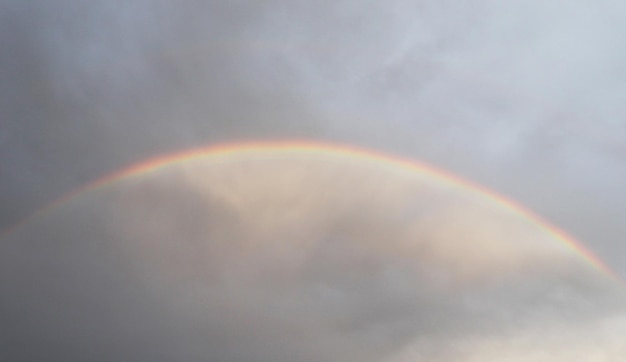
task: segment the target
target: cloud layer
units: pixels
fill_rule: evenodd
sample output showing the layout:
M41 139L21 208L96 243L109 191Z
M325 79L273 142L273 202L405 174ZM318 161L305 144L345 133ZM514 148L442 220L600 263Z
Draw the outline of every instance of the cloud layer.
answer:
M181 162L88 191L36 217L3 240L0 256L1 309L6 317L1 333L6 343L0 353L7 360L110 360L115 359L200 361L410 361L522 360L541 361L555 359L611 361L624 352L625 294L622 287L544 229L490 199L425 173L328 150L305 153L265 150Z
M11 0L0 3L0 42L4 50L0 56L0 227L7 227L48 202L107 173L152 156L212 143L250 139L302 138L330 140L362 145L428 161L510 195L586 242L619 269L626 250L622 244L626 198L622 185L626 182L624 105L626 96L624 58L625 10L619 1L512 1L505 4L487 0L457 1L315 1L179 1L72 1Z

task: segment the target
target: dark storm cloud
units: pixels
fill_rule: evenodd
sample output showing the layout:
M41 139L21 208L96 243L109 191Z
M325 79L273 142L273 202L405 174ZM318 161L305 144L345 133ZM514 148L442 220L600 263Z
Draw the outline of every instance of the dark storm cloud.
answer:
M2 226L6 227L42 204L109 172L155 155L220 141L269 137L302 137L307 134L320 134L315 121L323 117L299 96L285 90L280 82L262 74L260 80L255 80L242 62L255 54L254 39L248 39L259 13L243 3L192 2L166 3L136 1L126 2L89 2L60 1L53 3L34 1L25 6L20 2L4 2L2 69L2 121L0 125L2 168Z

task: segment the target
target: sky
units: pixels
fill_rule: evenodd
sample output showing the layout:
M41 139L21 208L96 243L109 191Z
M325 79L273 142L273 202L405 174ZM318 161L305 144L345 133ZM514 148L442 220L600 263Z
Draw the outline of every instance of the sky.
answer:
M622 276L626 278L626 223L626 63L626 5L615 0L408 1L285 1L109 0L83 1L2 0L0 8L0 230L7 229L45 205L108 174L151 158L198 147L257 140L308 140L353 145L428 163L513 199L586 245Z
M0 249L0 310L4 311L0 356L7 360L66 360L235 361L350 361L369 362L426 361L444 362L520 360L538 362L558 360L612 362L626 353L626 292L623 285L545 228L495 200L418 168L413 169L359 154L348 154L332 149L255 148L224 154L185 159L90 189L37 216L4 239Z

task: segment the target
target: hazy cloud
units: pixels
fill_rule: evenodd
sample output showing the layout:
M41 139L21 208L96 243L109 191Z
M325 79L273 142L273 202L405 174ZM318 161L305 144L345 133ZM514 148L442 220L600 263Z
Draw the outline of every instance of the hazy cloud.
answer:
M227 159L205 159L170 166L160 171L137 176L82 194L36 218L3 239L0 287L4 314L3 339L12 341L1 350L6 358L67 360L95 356L104 360L129 358L162 360L267 361L315 360L322 361L399 361L420 358L436 361L454 361L466 358L536 358L549 355L584 360L602 352L608 362L623 350L624 292L622 286L538 226L493 201L428 176L346 155L321 152L307 155L252 151ZM564 347L576 342L576 354Z
M586 243L624 276L626 179L626 7L615 0L537 1L323 1L90 1L0 1L0 230L9 227L47 203L106 174L152 157L198 146L255 139L310 139L354 144L432 163L513 198ZM522 354L543 325L532 325L515 335L485 332L467 337L479 320L469 319L461 326L438 325L449 316L476 315L476 307L495 319L498 303L508 306L527 294L578 302L573 310L596 314L603 284L565 266L553 275L571 275L544 280L540 272L518 290L456 296L468 302L447 305L408 289L403 268L381 271L380 279L362 280L370 271L347 262L361 255L347 243L341 250L319 248L315 254L326 268L312 268L296 283L323 280L359 286L346 295L330 284L304 291L327 301L320 305L302 298L276 304L271 293L248 286L229 292L244 304L228 311L228 297L210 318L224 327L209 331L197 315L207 297L203 288L181 287L181 292L197 296L170 301L174 286L150 289L146 280L128 280L131 270L112 268L126 257L107 247L110 225L93 225L103 210L85 211L108 198L104 196L86 196L88 206L66 206L28 233L9 236L2 260L27 258L25 280L16 262L5 264L2 283L17 296L1 301L11 351L27 351L30 346L40 346L27 360L44 354L63 355L69 359L109 359L115 352L141 360L202 359L207 350L227 351L221 360L306 360L306 356L330 360L340 351L347 360L410 358L453 360L461 355L484 360L506 348L540 361L546 354ZM139 227L136 245L183 233L180 239L192 242L209 227L199 216L208 211L217 226L254 218L259 230L272 230L277 219L298 226L285 231L284 238L316 235L288 199L283 206L290 214L245 215L251 208L227 190L242 185L226 183L206 194L201 182L180 188L176 175L164 195L147 188L132 195L130 205L144 205L130 225L144 225L143 215L153 215L151 238ZM463 208L445 208L443 215L455 219L451 228L427 198L419 198L417 209L408 206L383 219L391 225L402 224L426 208L431 219L405 232L443 241L426 249L432 260L460 260L425 278L445 282L447 273L467 276L470 284L483 278L485 256L456 244L458 233L497 254L502 266L524 265L545 249L501 247L497 240L509 231L500 218ZM623 353L617 336L623 329L622 317L579 320L566 312L580 327L545 326L560 343L577 345L575 354L599 360ZM191 278L202 258L161 245L153 257L177 260L178 277ZM458 351L443 353L435 341L451 330L461 330ZM368 240L350 221L326 226L334 231L331 241L356 233ZM391 190L382 183L373 185L382 203L402 200L402 189ZM149 199L183 207L185 219L172 218L172 209L159 215ZM342 219L360 204L339 197L335 216ZM306 248L277 257L282 264L308 258ZM312 211L328 200L310 195L296 198ZM341 325L330 325L316 317L321 314L351 316ZM581 328L596 331L600 341L584 342L577 333ZM377 233L377 212L360 214ZM268 317L277 311L292 310L284 322ZM371 187L348 177L349 190ZM554 349L555 357L570 359L570 351ZM76 244L86 235L98 235L91 244ZM281 349L275 349L274 335L284 337ZM115 341L116 351L94 341ZM312 326L296 334L292 323ZM554 287L562 283L577 285L571 291ZM261 312L253 298L268 299ZM240 342L255 347L244 351L235 348ZM416 324L428 337L416 339ZM281 188L300 183L287 177ZM314 217L334 219L320 210ZM233 239L248 240L244 231ZM406 301L417 297L419 308ZM76 347L66 335L82 343ZM76 295L76 305L65 303ZM270 325L275 334L264 336Z

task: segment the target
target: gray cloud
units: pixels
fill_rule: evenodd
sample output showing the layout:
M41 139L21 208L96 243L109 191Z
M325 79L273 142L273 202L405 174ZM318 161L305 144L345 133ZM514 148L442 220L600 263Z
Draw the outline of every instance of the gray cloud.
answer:
M3 335L12 341L3 350L5 358L12 360L99 358L105 360L129 358L162 360L265 361L315 360L322 361L392 361L421 356L434 361L462 360L461 356L562 356L564 346L586 336L591 342L571 358L585 359L602 349L607 361L619 354L625 295L622 287L537 225L485 197L441 181L435 177L354 156L320 152L304 154L256 151L180 163L83 193L35 218L3 239L0 287L3 297L0 305L9 322L3 325Z
M154 155L210 143L256 138L312 138L355 143L429 161L515 197L585 240L618 266L621 257L620 226L612 220L624 216L623 167L624 122L623 7L614 1L536 2L493 3L486 1L432 3L424 1L360 2L224 2L136 2L3 2L2 119L0 134L2 185L3 225L7 226L49 200L116 169ZM594 206L593 212L576 204L581 194Z
M438 2L398 0L384 2L326 1L176 1L29 1L0 1L0 185L0 230L9 227L47 203L106 174L148 158L198 146L255 139L311 139L354 144L432 163L514 198L584 242L624 275L626 195L625 136L624 6L611 0L493 2L484 0ZM107 305L131 305L110 322L126 326L143 325L157 335L136 343L163 342L158 349L136 359L171 356L185 349L190 359L206 350L192 338L186 346L175 336L194 320L194 313L179 312L160 329L160 312L172 313L170 304L156 305L149 292L135 291L133 282L103 270L83 277L117 285L116 300ZM374 299L363 314L383 320L397 318L398 322L379 327L410 345L411 329L397 315L387 316ZM17 327L11 341L21 347L31 331L18 314L5 317ZM75 252L71 243L60 249L46 248L52 265ZM187 207L205 210L202 203L194 205L195 195L183 191L170 197L185 199ZM235 330L215 337L218 348L240 337ZM225 223L240 211L217 208L215 217ZM186 219L190 240L203 221ZM41 331L41 350L57 348L43 337L53 332ZM403 312L403 294L379 303L394 303ZM272 356L269 340L253 342ZM293 351L310 347L294 336ZM497 351L502 341L479 337ZM112 338L109 327L88 332ZM61 286L56 308L62 308L66 287ZM333 338L321 338L319 342L334 351ZM387 343L365 333L375 347ZM439 224L433 223L429 232L438 237ZM455 360L433 349L433 356ZM326 297L342 299L330 288ZM421 353L426 353L425 342L417 340ZM73 315L65 309L54 318ZM93 353L87 346L74 353ZM325 327L305 335L312 338ZM461 219L458 226L473 229ZM439 318L426 313L418 318ZM363 361L362 353L350 356Z

